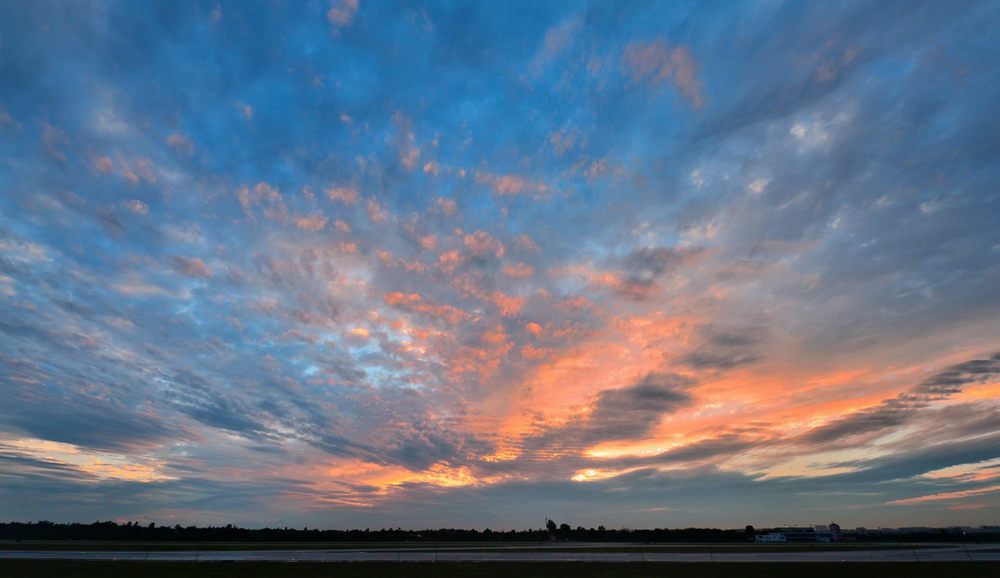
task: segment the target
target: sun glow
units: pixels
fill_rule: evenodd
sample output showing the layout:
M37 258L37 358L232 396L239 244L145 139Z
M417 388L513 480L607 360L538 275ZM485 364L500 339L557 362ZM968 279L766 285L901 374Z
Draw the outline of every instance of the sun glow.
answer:
M162 463L158 460L149 458L139 459L122 454L90 450L76 445L31 438L18 438L14 439L0 439L0 449L32 459L47 463L60 465L72 468L97 480L116 480L146 483L176 479L167 473Z

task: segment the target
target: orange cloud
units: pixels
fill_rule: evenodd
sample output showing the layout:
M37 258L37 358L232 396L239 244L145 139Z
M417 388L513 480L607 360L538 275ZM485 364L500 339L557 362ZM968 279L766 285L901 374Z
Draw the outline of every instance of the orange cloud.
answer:
M419 243L422 248L426 250L430 251L435 249L437 245L437 235L427 235L419 238Z
M135 185L142 181L149 183L156 183L156 177L153 168L152 161L146 158L135 158L131 160L125 160L120 158L118 163L120 175L132 184Z
M113 169L113 162L111 158L107 157L99 157L94 160L94 166L99 172L104 173L110 173Z
M584 175L590 182L609 175L621 176L624 172L623 168L606 159L601 158L594 161L585 170Z
M457 212L457 205L454 200L441 197L438 197L435 201L435 205L443 214L451 216L455 215Z
M339 231L344 234L350 234L351 230L350 225L341 219L337 219L334 223L334 227Z
M253 206L262 205L264 216L273 220L284 221L287 217L287 208L278 189L265 182L260 181L252 189L246 186L240 188L238 192L239 201L248 219L254 220Z
M564 52L579 37L583 24L583 19L576 17L550 28L546 33L542 44L531 63L530 68L535 75L539 75L545 66Z
M124 203L126 207L131 211L137 214L145 215L149 213L149 208L147 204L139 200L129 200Z
M187 137L179 133L172 133L166 137L165 141L173 149L189 154L193 154L195 149L194 143Z
M388 213L384 207L374 199L369 199L366 208L366 212L370 220L374 223L385 223L388 219Z
M662 370L666 361L663 353L667 345L683 341L691 330L689 318L659 313L623 317L599 329L568 325L557 330L547 331L536 322L527 323L524 328L537 339L542 340L546 347L522 345L521 354L526 359L542 361L524 378L524 382L531 385L531 396L523 402L545 413L548 420L557 420L571 415L576 407L583 407L598 391L626 386L642 375ZM548 347L558 339L563 341L559 348ZM522 423L515 419L516 427L524 427Z
M243 115L245 119L250 120L254 117L254 109L252 106L241 101L235 101L233 104Z
M939 493L916 497L889 501L884 504L888 505L913 505L930 502L955 500L992 493L1000 492L1000 485L987 486L987 487L965 490L950 492Z
M457 351L453 353L449 359L447 372L452 380L459 381L471 376L480 383L490 383L496 375L503 361L514 346L502 325L498 324L480 333L478 337L479 344L459 347Z
M356 204L358 197L358 192L354 187L348 186L342 186L340 187L329 187L323 190L329 200L342 203L350 206Z
M457 250L450 250L440 254L438 257L437 262L438 267L445 273L450 273L461 264L462 258L460 252Z
M336 0L331 6L326 15L328 21L335 32L348 25L352 22L358 9L358 0Z
M385 250L377 250L376 255L382 264L388 267L399 267L411 272L416 272L421 273L426 271L427 267L424 263L417 261L411 261L394 255L390 252Z
M505 246L498 240L485 231L478 230L473 233L465 235L462 242L474 257L481 258L491 255L501 259L505 252Z
M697 66L689 50L684 47L671 47L663 40L648 42L633 42L626 45L623 51L622 60L634 83L647 82L654 87L669 80L681 95L687 99L695 109L701 108L705 101L700 80L697 74Z
M311 215L299 217L295 221L296 226L302 230L314 232L321 230L327 225L328 219L322 212L318 212Z
M114 480L144 483L176 479L166 473L164 466L159 460L89 449L71 444L31 438L18 438L14 439L0 439L0 450L76 470L103 480Z
M504 267L502 271L507 276L513 279L524 279L530 277L534 272L534 268L524 263L520 263L511 264Z
M510 296L498 291L494 291L491 296L491 301L499 310L503 317L512 317L518 315L524 306L524 298Z
M576 142L576 136L573 132L563 131L557 131L549 134L549 142L558 155L564 155L568 150L572 149Z
M514 238L514 242L513 243L515 247L523 251L536 253L540 252L540 248L527 234L521 234Z
M419 293L388 292L383 295L383 299L386 304L403 311L423 314L429 317L440 320L451 326L471 317L468 313L454 306L445 304L435 304L425 301Z
M549 358L556 354L555 349L545 348L540 348L536 347L531 344L526 344L521 347L521 356L526 359L533 360L539 360Z
M478 184L489 186L497 195L512 196L526 194L542 195L550 191L549 187L543 183L534 182L516 175L502 175L500 176L480 171L476 171L475 178Z
M200 258L191 258L176 256L171 258L170 262L172 267L177 271L182 274L189 277L208 278L212 276L211 270Z
M411 120L400 112L394 115L393 120L396 125L398 133L397 138L397 143L399 159L400 163L408 170L412 170L417 167L421 152L415 143L415 138Z

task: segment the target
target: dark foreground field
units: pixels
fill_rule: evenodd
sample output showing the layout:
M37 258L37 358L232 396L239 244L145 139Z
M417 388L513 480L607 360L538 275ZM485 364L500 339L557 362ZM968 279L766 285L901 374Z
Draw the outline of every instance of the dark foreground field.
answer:
M488 552L500 549L515 549L521 552L571 552L582 551L608 553L625 552L726 553L795 552L889 550L915 550L941 548L941 544L637 544L596 544L590 543L540 544L509 542L498 543L468 542L411 543L389 542L203 542L140 542L100 541L0 541L0 550L39 551L103 551L126 552L192 551L208 552L213 551L319 550L394 550L419 552L428 551L464 550L470 552Z
M995 578L1000 575L1000 563L987 562L893 563L861 563L839 564L831 563L673 564L559 563L294 563L248 562L213 563L205 562L121 562L0 560L0 576L7 578L64 577L69 578L157 578L161 577L196 578L447 578L458 577L481 578L497 578L514 576L518 578L575 578L582 577L605 578L661 577L678 578L803 578L895 578Z

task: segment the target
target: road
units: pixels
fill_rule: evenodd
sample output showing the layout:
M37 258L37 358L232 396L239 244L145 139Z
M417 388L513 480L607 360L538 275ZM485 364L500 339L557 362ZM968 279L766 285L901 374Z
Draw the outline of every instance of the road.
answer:
M328 550L155 551L146 552L124 551L40 551L16 550L0 551L0 559L129 560L178 561L279 561L287 562L308 561L333 562L432 562L436 561L463 562L700 562L711 563L798 562L889 562L1000 561L1000 549L996 544L966 545L949 544L938 548L881 550L770 552L763 546L760 552L643 552L640 547L633 552L593 552L582 548L578 551L540 552L536 551L526 552L511 547L485 551L481 550L443 549L437 551L344 549Z

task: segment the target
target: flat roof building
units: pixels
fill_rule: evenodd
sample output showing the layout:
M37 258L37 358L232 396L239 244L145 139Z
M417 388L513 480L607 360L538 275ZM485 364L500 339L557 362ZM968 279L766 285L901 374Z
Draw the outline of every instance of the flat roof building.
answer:
M837 541L840 535L839 526L834 523L829 526L819 525L812 527L786 527L776 528L767 533L755 536L755 542L760 543L831 543Z

